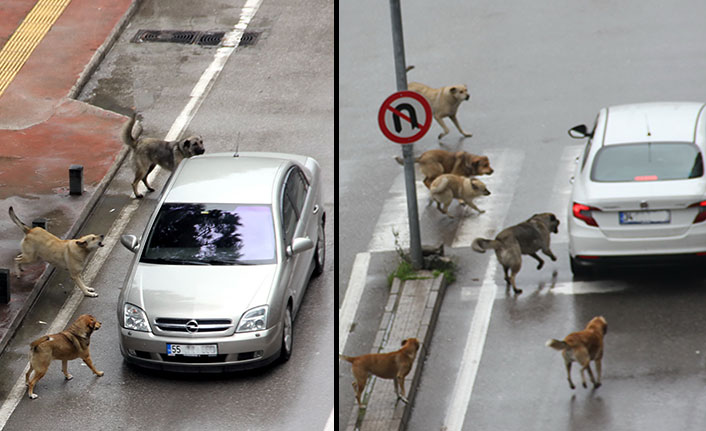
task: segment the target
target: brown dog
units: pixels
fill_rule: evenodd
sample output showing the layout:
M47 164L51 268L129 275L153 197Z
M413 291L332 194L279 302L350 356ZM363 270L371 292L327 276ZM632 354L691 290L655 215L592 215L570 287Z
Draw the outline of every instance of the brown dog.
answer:
M440 175L447 173L468 177L478 175L490 175L494 172L487 156L475 155L464 151L454 152L438 149L424 151L414 162L419 164L420 170L425 177L423 181L426 187L429 188L434 179ZM394 158L399 164L404 165L404 160L398 156Z
M25 235L21 242L22 253L14 258L15 264L16 277L20 278L23 264L30 264L41 258L56 267L66 269L76 284L83 292L85 296L94 297L98 296L94 289L86 285L81 278L81 273L89 255L98 248L103 246L103 235L88 234L77 239L62 240L40 227L31 227L22 222L15 214L11 206L9 212L10 217L16 225L22 229Z
M483 253L488 249L494 249L498 261L503 267L506 282L512 287L515 293L522 293L522 290L516 287L515 278L521 268L522 254L530 255L539 262L537 267L538 271L545 263L536 253L540 250L554 261L557 259L550 249L550 233L558 233L559 221L553 213L541 213L534 215L527 220L514 226L509 227L500 232L493 240L482 238L475 238L471 245L474 251Z
M394 386L397 399L407 403L409 402L405 396L404 379L411 370L415 358L420 345L416 338L410 338L402 341L402 348L394 352L375 354L369 354L353 357L343 355L339 355L340 358L352 363L352 372L355 380L352 384L356 394L356 398L359 406L362 407L361 398L368 377L372 374L381 378L390 379L394 379Z
M472 178L464 177L452 174L443 174L438 177L431 183L430 190L432 199L437 202L437 208L441 212L453 218L448 212L448 207L455 198L461 203L469 206L480 213L486 212L480 209L474 204L473 199L482 196L487 196L491 194L484 183L476 178Z
M583 387L587 388L584 372L586 369L595 388L601 387L602 359L604 346L603 341L604 336L607 332L607 322L603 316L593 317L584 330L572 333L566 336L563 341L555 339L550 339L546 345L562 352L562 356L564 360L567 372L569 385L571 389L575 389L571 376L571 366L573 361L577 361L581 366L581 375ZM597 376L597 380L595 379L590 366L591 359L595 362Z
M30 344L29 363L29 369L26 375L26 383L28 387L28 393L30 400L38 397L33 391L35 385L46 373L52 360L62 360L62 370L67 381L74 377L67 370L68 361L78 358L82 359L86 364L97 376L102 377L104 373L95 369L90 356L89 346L91 333L100 328L101 324L93 315L83 314L65 330L59 333L41 337ZM29 378L34 370L34 377Z

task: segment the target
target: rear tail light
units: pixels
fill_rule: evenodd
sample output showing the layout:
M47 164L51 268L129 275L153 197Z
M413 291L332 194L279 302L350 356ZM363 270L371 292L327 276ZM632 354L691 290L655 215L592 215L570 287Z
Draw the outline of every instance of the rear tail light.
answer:
M573 216L579 219L584 221L587 225L592 226L599 227L596 221L592 215L592 211L600 211L600 209L581 204L574 202L572 210Z
M694 207L698 208L698 212L695 218L692 223L698 223L703 221L706 220L706 201L701 201L688 206L690 208Z

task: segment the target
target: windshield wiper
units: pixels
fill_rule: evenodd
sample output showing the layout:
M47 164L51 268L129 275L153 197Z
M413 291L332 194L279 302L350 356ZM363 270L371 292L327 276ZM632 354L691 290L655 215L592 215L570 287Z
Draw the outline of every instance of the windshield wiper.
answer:
M180 259L166 258L143 258L140 262L147 263L163 264L184 265L209 265L209 263L201 261L195 260Z

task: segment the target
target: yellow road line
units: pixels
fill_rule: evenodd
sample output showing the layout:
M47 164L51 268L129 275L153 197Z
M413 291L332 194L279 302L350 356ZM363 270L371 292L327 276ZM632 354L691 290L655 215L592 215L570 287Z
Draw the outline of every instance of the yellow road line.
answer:
M71 0L39 0L10 38L0 52L0 98L14 78L54 23L62 13Z

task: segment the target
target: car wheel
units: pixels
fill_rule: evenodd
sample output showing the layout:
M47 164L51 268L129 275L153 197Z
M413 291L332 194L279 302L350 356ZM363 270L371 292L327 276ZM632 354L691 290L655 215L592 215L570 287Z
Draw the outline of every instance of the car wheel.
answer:
M323 217L318 229L318 233L316 247L314 257L314 266L313 275L314 277L318 276L322 274L324 270L325 256L325 250L326 246L325 241L325 237L324 220Z
M591 269L585 266L578 263L574 258L570 256L570 267L573 274L575 278L585 278L591 275L592 271Z
M282 363L287 362L291 356L293 344L293 325L292 319L291 306L287 306L283 320L283 330L282 343L280 353L279 361Z

